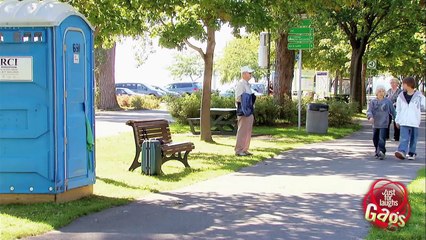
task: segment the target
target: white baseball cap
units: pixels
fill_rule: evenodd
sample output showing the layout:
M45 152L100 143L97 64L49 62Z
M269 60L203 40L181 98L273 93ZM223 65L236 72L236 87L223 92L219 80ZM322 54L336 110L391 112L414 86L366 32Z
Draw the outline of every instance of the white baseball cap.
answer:
M251 73L255 71L248 66L244 66L242 67L241 68L241 73L242 73L246 72Z

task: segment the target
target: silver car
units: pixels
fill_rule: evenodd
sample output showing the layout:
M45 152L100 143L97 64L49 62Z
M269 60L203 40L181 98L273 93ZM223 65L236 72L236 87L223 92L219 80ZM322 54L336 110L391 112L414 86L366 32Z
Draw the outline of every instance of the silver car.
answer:
M166 89L170 91L175 92L181 95L186 94L191 94L195 92L203 90L202 89L202 87L201 83L197 82L180 82L178 83L173 83L166 86Z
M154 96L157 97L161 97L165 95L166 94L162 91L159 91L155 89L149 85L141 83L117 83L115 84L116 88L126 88L131 90L137 93Z

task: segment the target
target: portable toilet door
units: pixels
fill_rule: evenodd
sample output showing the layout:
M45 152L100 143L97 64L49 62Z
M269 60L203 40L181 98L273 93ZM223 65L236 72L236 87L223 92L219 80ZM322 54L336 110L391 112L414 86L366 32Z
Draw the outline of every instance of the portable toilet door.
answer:
M95 180L94 127L94 92L93 29L88 21L70 5L53 0L40 1L36 0L19 1L15 0L6 0L0 3L0 203L46 201L65 201L91 194Z
M91 31L73 27L81 19L75 18L70 18L62 23L61 34L63 37L63 50L64 92L64 133L65 147L64 151L65 167L65 185L67 189L70 189L86 185L94 182L94 175L89 174L94 171L94 164L93 159L90 153L93 152L88 145L87 133L86 122L89 118L88 114L93 112L93 93L92 95L91 77L88 68L92 67L87 63L90 58L91 50L90 42Z

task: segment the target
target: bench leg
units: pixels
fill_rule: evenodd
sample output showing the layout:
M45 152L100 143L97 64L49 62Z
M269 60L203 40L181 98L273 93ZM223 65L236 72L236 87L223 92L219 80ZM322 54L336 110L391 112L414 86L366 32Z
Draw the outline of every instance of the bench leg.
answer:
M190 151L186 151L184 155L184 156L181 161L184 165L186 168L190 168L190 164L189 166L187 158Z
M163 157L162 164L170 160L176 160L181 162L186 168L190 168L190 166L187 159L188 155L190 152L191 151L186 151L182 158L182 154L181 152L172 154L172 155L168 157L166 156Z
M136 152L135 157L133 161L133 162L128 170L130 171L134 171L137 168L141 166L141 162L140 164L139 159L141 151L141 149L140 148L136 148Z

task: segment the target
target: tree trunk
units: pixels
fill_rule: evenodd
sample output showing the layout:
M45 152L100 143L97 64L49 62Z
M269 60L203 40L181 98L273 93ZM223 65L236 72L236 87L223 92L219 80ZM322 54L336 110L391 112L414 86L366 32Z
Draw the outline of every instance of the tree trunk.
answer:
M285 100L287 95L291 100L292 92L292 83L294 75L294 71L295 51L291 50L288 50L288 33L281 33L276 41L276 64L275 68L274 91L274 98L276 103L281 105Z
M343 94L343 77L342 73L339 72L339 94Z
M357 46L352 46L351 62L350 71L350 93L351 101L354 102L358 103L358 112L362 112L362 77L361 75L362 71L362 59L365 52L366 47L365 44L357 44Z
M211 120L210 116L211 96L211 88L213 69L213 62L215 46L215 29L211 27L207 27L207 35L208 35L206 51L204 57L204 74L202 94L201 113L201 121L200 125L201 130L200 139L207 142L213 142L211 131Z
M334 82L334 90L333 88L334 92L334 96L336 96L338 94L337 90L338 92L339 82L339 70L336 70L336 74Z
M361 82L361 93L362 91L361 105L362 107L366 106L367 101L366 96L366 82L367 68L367 64L364 60L362 64Z
M96 63L97 68L96 75L98 89L97 90L98 95L97 106L98 109L107 110L113 110L120 109L117 100L115 92L115 57L116 45L114 44L112 48L108 49L97 49L97 51L101 51L97 54Z

